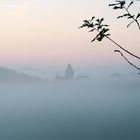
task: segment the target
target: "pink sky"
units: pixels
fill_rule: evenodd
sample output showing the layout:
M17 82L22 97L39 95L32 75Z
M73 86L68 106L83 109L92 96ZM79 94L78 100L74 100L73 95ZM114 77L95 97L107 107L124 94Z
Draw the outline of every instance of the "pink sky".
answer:
M132 51L138 55L140 55L140 43L139 39L140 33L137 29L135 24L129 29L126 28L127 20L122 20L118 21L115 17L118 13L117 13L107 6L109 2L104 2L101 0L88 0L90 1L82 0L83 1L77 0L76 2L73 0L69 2L65 0L59 1L55 0L49 1L51 0L34 0L13 0L12 2L8 0L2 0L0 3L0 16L1 20L0 25L0 63L3 65L39 65L37 64L46 65L61 65L70 62L76 65L91 65L99 63L118 63L121 58L113 53L113 44L106 40L101 43L89 43L93 36L86 31L88 30L81 30L77 28L82 24L82 19L89 18L93 15L101 17L105 17L107 24L111 25L111 30L112 38L119 42L125 47Z

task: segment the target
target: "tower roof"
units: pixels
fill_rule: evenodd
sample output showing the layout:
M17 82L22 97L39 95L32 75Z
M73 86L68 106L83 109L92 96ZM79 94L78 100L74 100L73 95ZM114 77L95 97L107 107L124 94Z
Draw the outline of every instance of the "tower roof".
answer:
M70 63L69 63L66 68L65 73L65 77L69 78L73 78L74 76L74 72L72 67Z

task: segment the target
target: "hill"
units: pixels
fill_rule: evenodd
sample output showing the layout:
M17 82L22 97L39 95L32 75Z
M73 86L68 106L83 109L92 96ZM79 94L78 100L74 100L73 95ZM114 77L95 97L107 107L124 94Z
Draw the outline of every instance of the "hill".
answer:
M28 75L24 73L20 73L15 70L9 69L4 67L0 67L0 82L36 82L43 81L43 80L37 77L33 77Z

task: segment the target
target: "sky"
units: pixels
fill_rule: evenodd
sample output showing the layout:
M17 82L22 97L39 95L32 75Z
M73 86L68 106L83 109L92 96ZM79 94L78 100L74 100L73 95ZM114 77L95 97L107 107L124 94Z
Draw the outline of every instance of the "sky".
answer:
M76 66L85 67L90 67L96 65L102 65L111 64L116 65L121 63L127 66L119 55L113 53L115 47L112 43L105 39L102 43L97 42L91 43L94 34L88 33L88 31L83 29L77 29L82 24L82 20L91 18L93 15L97 17L104 17L107 24L109 24L111 29L110 33L112 38L118 42L127 49L128 49L140 56L139 39L139 31L134 23L131 28L127 29L126 26L128 22L127 20L116 20L117 15L121 15L121 12L117 12L108 7L108 4L114 0L105 1L101 0L59 0L0 0L0 61L1 65L11 67L15 67L17 66L22 67L29 66L34 67L59 66L63 66L70 62L71 63ZM138 12L140 5L137 5L133 8L133 12Z

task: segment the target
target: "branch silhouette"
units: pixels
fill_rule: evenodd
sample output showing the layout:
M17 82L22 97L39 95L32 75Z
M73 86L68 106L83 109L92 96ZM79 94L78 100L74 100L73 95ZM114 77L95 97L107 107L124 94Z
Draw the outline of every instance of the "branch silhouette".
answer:
M132 0L128 5L126 1L122 0L116 0L116 3L110 4L108 5L112 7L113 7L114 10L125 10L123 11L127 12L122 15L117 17L118 19L126 17L128 19L132 19L132 21L126 26L129 27L132 23L136 23L140 31L140 25L138 21L138 20L140 17L140 13L136 14L132 14L129 10L130 8L134 3L134 1Z
M132 53L124 48L112 39L107 36L105 37L107 38L121 49L130 55L138 59L140 59L140 57Z
M111 35L108 33L110 29L109 28L108 29L109 25L103 23L104 19L105 18L101 18L95 19L97 18L93 17L89 20L83 20L83 22L84 22L82 26L78 27L80 28L84 28L86 27L91 30L88 32L92 32L97 31L97 34L91 42L97 41L96 40L100 42L101 41L105 38L106 38L116 45L117 46L122 50L131 56L132 56L137 59L140 60L140 57L134 54L126 49L120 45L115 41L109 37ZM139 68L129 61L128 60L127 58L125 57L123 57L127 59L124 59L132 66L138 70L140 70L140 68ZM123 54L122 56L124 56Z
M115 53L120 53L120 54L130 65L134 67L138 70L140 70L140 68L138 67L127 59L124 55L120 50L114 50Z

